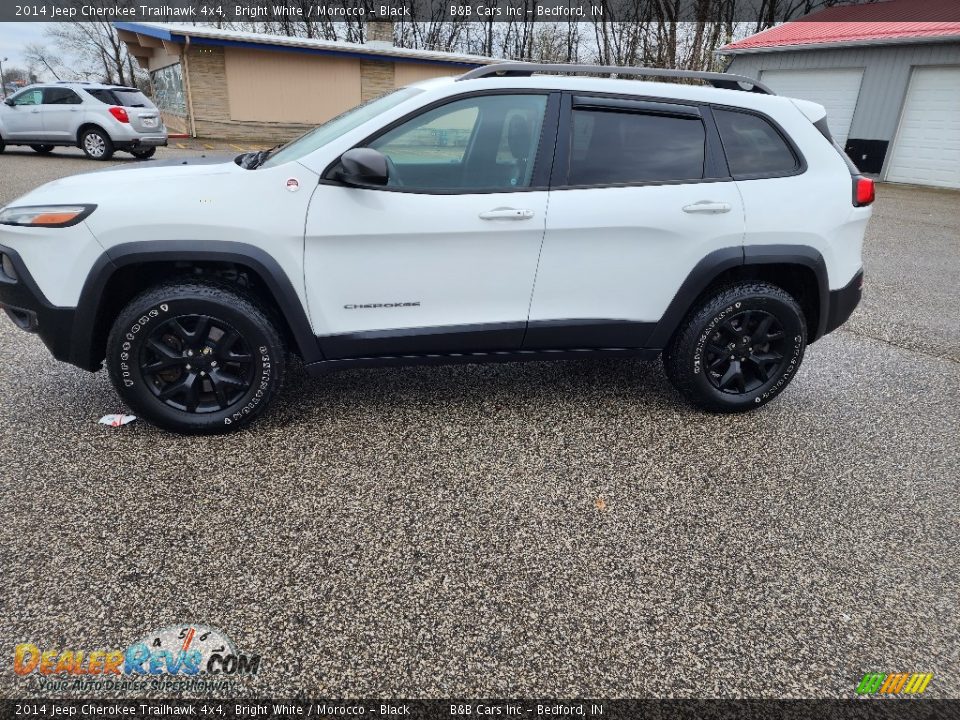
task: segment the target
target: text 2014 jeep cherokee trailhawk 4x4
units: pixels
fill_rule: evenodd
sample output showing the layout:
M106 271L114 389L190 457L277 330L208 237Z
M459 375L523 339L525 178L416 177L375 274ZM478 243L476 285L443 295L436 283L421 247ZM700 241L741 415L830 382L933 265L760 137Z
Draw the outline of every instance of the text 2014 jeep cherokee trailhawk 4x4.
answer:
M260 414L281 385L288 350L300 355L310 371L407 363L662 355L669 378L692 401L710 410L737 411L760 406L780 393L797 373L806 346L846 321L861 297L861 243L873 202L873 182L860 176L831 139L821 105L775 96L754 80L727 75L639 69L501 64L406 87L345 113L280 149L221 161L159 163L68 178L44 185L0 211L0 301L17 326L38 332L56 358L93 371L105 360L114 384L134 412L167 429L184 432L215 432L244 426ZM701 78L716 87L572 76L579 72Z

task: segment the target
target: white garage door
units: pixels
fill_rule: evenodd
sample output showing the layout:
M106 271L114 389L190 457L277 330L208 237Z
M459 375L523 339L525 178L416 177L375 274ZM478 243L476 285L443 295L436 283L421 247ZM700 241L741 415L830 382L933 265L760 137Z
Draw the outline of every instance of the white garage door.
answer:
M887 166L886 179L895 182L904 182L955 188L960 187L960 67L918 67L913 70L898 129Z
M769 70L762 72L760 80L771 87L777 94L819 103L826 108L828 123L831 133L841 147L845 145L856 106L862 78L863 68L851 69L809 70Z

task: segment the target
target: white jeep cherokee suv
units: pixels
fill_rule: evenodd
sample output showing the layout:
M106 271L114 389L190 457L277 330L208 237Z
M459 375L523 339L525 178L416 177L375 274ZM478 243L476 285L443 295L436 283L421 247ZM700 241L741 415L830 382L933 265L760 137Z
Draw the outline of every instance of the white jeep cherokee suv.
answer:
M309 372L400 364L662 356L668 377L693 402L712 411L740 411L761 406L783 391L800 366L806 346L845 322L861 298L861 246L874 192L831 139L822 106L774 95L756 81L729 75L641 69L503 64L409 86L351 110L274 152L247 153L231 161L182 160L66 178L41 187L0 210L0 301L17 326L37 332L56 358L93 371L105 361L113 383L132 411L161 427L180 432L219 432L244 426L262 413L281 385L288 350L300 356ZM571 76L587 72L625 75L697 77L716 86Z

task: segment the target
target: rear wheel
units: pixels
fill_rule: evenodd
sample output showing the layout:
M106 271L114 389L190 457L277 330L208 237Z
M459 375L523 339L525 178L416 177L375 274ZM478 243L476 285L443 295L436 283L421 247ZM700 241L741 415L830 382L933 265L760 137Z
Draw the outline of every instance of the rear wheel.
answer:
M30 147L36 152L40 154L50 154L54 149L54 145L31 145Z
M226 285L188 282L156 287L133 299L118 316L107 341L107 364L112 382L133 413L162 428L180 433L220 433L242 428L262 414L282 385L286 348L273 322L254 300Z
M672 383L694 404L718 412L739 412L759 407L776 397L792 380L801 364L806 346L807 331L803 311L793 297L778 287L764 283L738 284L719 291L692 311L676 334L663 356L665 370Z
M154 156L156 152L156 147L150 147L148 148L143 148L130 150L131 154L138 159L148 159Z
M3 153L5 150L5 143L2 137L0 137L0 153Z
M81 148L90 159L103 161L108 160L113 156L114 148L112 141L105 131L98 128L92 128L87 130L82 134L80 143Z

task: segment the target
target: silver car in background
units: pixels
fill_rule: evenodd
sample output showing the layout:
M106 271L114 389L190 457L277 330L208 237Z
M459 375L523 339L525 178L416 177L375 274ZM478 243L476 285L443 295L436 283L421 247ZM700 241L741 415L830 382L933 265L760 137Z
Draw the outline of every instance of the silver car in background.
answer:
M0 108L0 153L9 145L28 145L41 154L51 153L56 146L80 147L88 157L95 160L109 160L116 150L129 152L137 158L146 159L155 154L156 146L167 146L168 136L158 109L141 91L135 88L97 83L61 82L50 84L36 84L24 88L4 101Z

